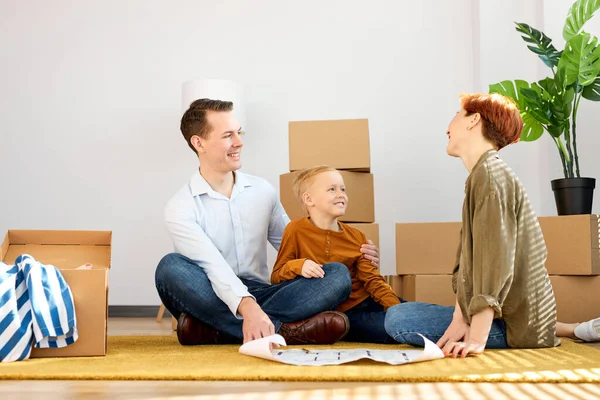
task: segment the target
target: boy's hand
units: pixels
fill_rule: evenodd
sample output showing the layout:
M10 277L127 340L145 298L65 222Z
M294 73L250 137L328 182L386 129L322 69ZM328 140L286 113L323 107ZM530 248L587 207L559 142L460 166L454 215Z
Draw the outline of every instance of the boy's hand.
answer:
M322 265L318 264L311 260L306 259L303 264L301 275L306 278L324 278L324 271Z
M362 244L360 249L361 253L363 253L365 258L369 260L370 260L372 265L379 269L380 267L379 260L380 262L379 256L378 249L373 243L370 239L367 244Z

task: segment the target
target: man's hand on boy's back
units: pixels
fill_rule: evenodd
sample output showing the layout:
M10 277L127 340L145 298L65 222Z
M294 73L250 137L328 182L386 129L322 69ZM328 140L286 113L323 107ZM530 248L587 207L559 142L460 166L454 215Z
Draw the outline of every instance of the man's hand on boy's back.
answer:
M379 256L378 249L371 240L368 240L366 244L361 245L360 251L364 254L364 257L369 260L370 260L372 265L379 269L380 267L379 260L380 262Z
M253 340L269 336L274 334L274 325L270 319L252 297L244 297L238 307L238 311L243 318L243 323L242 327L244 339L243 338L244 343Z
M306 278L324 278L324 271L322 265L319 264L311 260L307 259L303 263L301 275Z

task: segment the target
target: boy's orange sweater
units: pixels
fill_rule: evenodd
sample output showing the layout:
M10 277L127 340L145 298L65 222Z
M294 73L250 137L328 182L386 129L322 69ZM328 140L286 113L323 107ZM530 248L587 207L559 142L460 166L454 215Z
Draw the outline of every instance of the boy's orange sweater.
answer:
M370 296L386 309L401 302L376 268L363 255L360 251L360 246L367 243L365 235L359 230L339 222L341 231L324 230L316 227L307 217L290 222L285 229L275 265L271 275L271 282L275 284L301 276L302 267L305 260L309 259L319 264L325 264L333 262L340 262L346 265L349 269L352 281L352 291L350 297L336 309L339 311L344 312L359 304Z

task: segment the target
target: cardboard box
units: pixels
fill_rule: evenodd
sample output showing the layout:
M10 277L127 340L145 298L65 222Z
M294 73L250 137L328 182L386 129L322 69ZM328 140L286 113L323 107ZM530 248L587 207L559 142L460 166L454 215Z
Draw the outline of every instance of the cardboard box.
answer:
M358 229L365 234L367 240L371 240L379 249L379 224L375 223L348 223L347 225Z
M31 357L101 356L107 353L108 286L111 261L111 231L60 231L38 230L9 230L0 249L0 260L8 264L14 264L15 259L22 254L29 254L42 264L51 264L58 268L69 286L73 295L79 336L74 344L59 349L32 349ZM75 268L87 263L94 265L91 270L76 270Z
M386 275L388 276L384 276L384 277L386 281L390 286L394 292L398 297L402 297L402 276L396 275Z
M545 265L550 275L600 275L600 223L598 215L575 215L571 216L551 216L538 218L547 248L548 255ZM400 275L429 274L451 274L456 257L460 236L461 222L442 222L440 223L396 223L396 272Z
M555 276L551 275L550 280L552 284L556 300L557 310L557 320L566 323L584 322L596 318L600 317L600 276Z
M374 203L374 188L373 175L368 173L340 171L344 181L349 199L346 214L338 219L343 222L350 222L373 223L375 220ZM305 217L306 215L301 205L293 192L292 186L294 177L298 172L291 172L286 174L280 175L280 200L289 218L293 220Z
M401 288L402 298L407 301L416 302L422 302L447 306L454 306L456 303L456 296L452 289L452 275L406 275L401 277Z
M600 276L563 276L551 275L550 280L555 294L557 309L557 320L566 323L583 322L600 317ZM452 275L409 275L405 276L389 276L385 278L397 294L405 300L452 306L455 305L456 297L452 290Z
M557 309L557 318L559 322L568 323L583 322L600 317L600 276L561 276L551 275L550 280L555 294ZM415 301L454 306L457 296L452 292L451 275L414 275L404 276L393 275L386 276L386 280L397 295L408 301Z
M342 170L370 172L370 151L368 119L350 119L346 120L299 121L289 122L289 149L290 171L295 171L323 164Z
M437 223L396 223L396 271L398 275L443 275L452 274L460 239L461 222L441 222Z
M555 216L538 218L546 243L548 255L546 263L546 267L550 275L600 275L600 240L599 236L600 228L599 215L587 215Z

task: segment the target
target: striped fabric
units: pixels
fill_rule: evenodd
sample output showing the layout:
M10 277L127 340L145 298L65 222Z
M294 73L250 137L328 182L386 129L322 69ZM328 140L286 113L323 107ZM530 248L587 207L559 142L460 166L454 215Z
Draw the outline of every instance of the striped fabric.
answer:
M51 265L43 265L27 254L18 257L15 261L15 265L10 265L0 262L0 361L5 362L24 360L29 358L33 343L36 348L53 348L64 347L75 342L78 336L76 325L75 310L71 291L58 269Z

